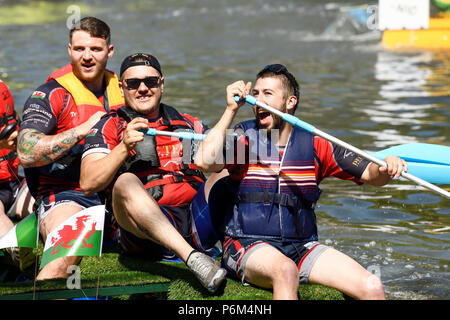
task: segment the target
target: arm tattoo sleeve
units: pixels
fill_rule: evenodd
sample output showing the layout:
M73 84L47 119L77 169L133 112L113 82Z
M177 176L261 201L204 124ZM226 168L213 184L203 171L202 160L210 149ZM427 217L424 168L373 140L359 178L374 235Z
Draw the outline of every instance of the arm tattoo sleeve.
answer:
M80 140L75 129L71 129L60 133L56 135L47 135L35 129L25 129L19 133L18 140L18 145L17 149L20 161L23 167L37 167L49 164L57 160L69 152Z

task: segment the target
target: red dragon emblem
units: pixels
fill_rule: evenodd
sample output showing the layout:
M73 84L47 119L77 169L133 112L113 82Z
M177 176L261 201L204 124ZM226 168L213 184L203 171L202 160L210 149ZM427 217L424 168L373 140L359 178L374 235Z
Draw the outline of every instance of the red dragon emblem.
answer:
M62 229L58 231L59 238L53 236L51 240L53 246L52 255L53 255L59 252L60 247L67 249L72 247L74 243L70 243L75 241L80 235L85 228L85 222L91 217L87 215L83 215L76 219L76 226L74 230L72 225L64 225ZM93 233L98 232L95 230L96 222L91 224L91 229L84 237L82 241L83 243L82 248L85 247L92 248L93 245L85 242L90 238Z

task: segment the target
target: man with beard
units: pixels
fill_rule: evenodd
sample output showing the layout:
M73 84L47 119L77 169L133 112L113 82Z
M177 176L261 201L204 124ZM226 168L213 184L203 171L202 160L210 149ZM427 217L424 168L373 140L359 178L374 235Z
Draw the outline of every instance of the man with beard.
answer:
M86 208L102 204L97 194L87 196L81 191L79 183L82 144L91 127L108 111L123 106L124 102L120 92L117 75L105 69L108 60L113 56L114 47L110 42L110 29L106 23L94 17L85 17L70 30L70 41L68 45L68 53L71 59L71 63L53 72L45 83L35 90L25 104L18 139L18 154L20 162L25 169L26 180L32 195L41 201L37 212L40 220L40 231L43 239L69 217ZM56 259L44 266L37 277L38 280L68 277L67 268L78 263L82 258L70 256Z
M317 185L326 177L332 176L345 180L381 186L389 182L391 178L399 176L406 162L394 156L389 156L385 159L389 169L380 167L336 145L293 126L259 107L254 107L255 119L239 123L234 130L238 137L234 143L223 148L224 141L228 141L225 134L251 88L251 82L237 81L226 88L227 107L222 117L202 142L196 155L195 164L203 171L213 173L206 184L205 193L216 226L222 222L223 242L223 263L230 274L245 282L273 290L273 299L298 299L298 284L310 282L333 287L352 297L360 299L385 299L384 290L380 280L347 255L318 242L316 220L314 209L321 192ZM262 102L286 113L294 114L299 100L299 86L294 76L281 63L265 66L257 75L252 95ZM236 156L232 164L223 164L218 155L229 154L230 148ZM241 102L235 103L234 96L240 96ZM245 150L245 155L239 154L239 150Z

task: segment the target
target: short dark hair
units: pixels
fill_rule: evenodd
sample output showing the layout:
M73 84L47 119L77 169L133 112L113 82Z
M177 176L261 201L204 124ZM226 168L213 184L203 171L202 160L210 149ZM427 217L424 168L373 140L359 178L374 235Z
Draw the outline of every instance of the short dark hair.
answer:
M101 38L106 40L107 45L109 45L111 36L109 27L106 23L99 19L94 17L85 17L80 20L79 23L75 23L70 32L70 41L72 40L72 36L73 32L78 31L84 31L89 33L92 37L96 37Z
M150 54L142 53L136 53L126 57L123 61L120 68L120 79L122 79L122 77L125 71L130 67L139 65L143 65L152 67L158 71L161 76L162 76L162 72L160 63L159 62L156 57Z
M256 79L268 77L279 77L281 80L283 88L285 92L285 98L292 95L296 96L297 102L293 109L294 113L297 108L300 96L300 87L296 79L287 69L284 65L280 64L271 64L267 65L257 74Z

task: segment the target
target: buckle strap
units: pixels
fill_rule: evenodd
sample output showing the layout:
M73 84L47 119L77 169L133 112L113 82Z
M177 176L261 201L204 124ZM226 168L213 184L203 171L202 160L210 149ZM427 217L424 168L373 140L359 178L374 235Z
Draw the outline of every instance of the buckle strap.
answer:
M237 194L237 203L260 203L271 204L269 203L278 204L287 207L296 208L294 209L304 208L303 201L295 196L294 195L275 193L265 191L263 192L243 193Z
M7 160L10 161L14 160L17 156L17 152L13 150L14 151L11 151L7 154L1 157L0 158L0 162Z
M190 182L197 181L194 177L177 175L172 175L170 176L154 180L146 183L144 186L147 189L157 186L162 185L185 182L189 183Z

